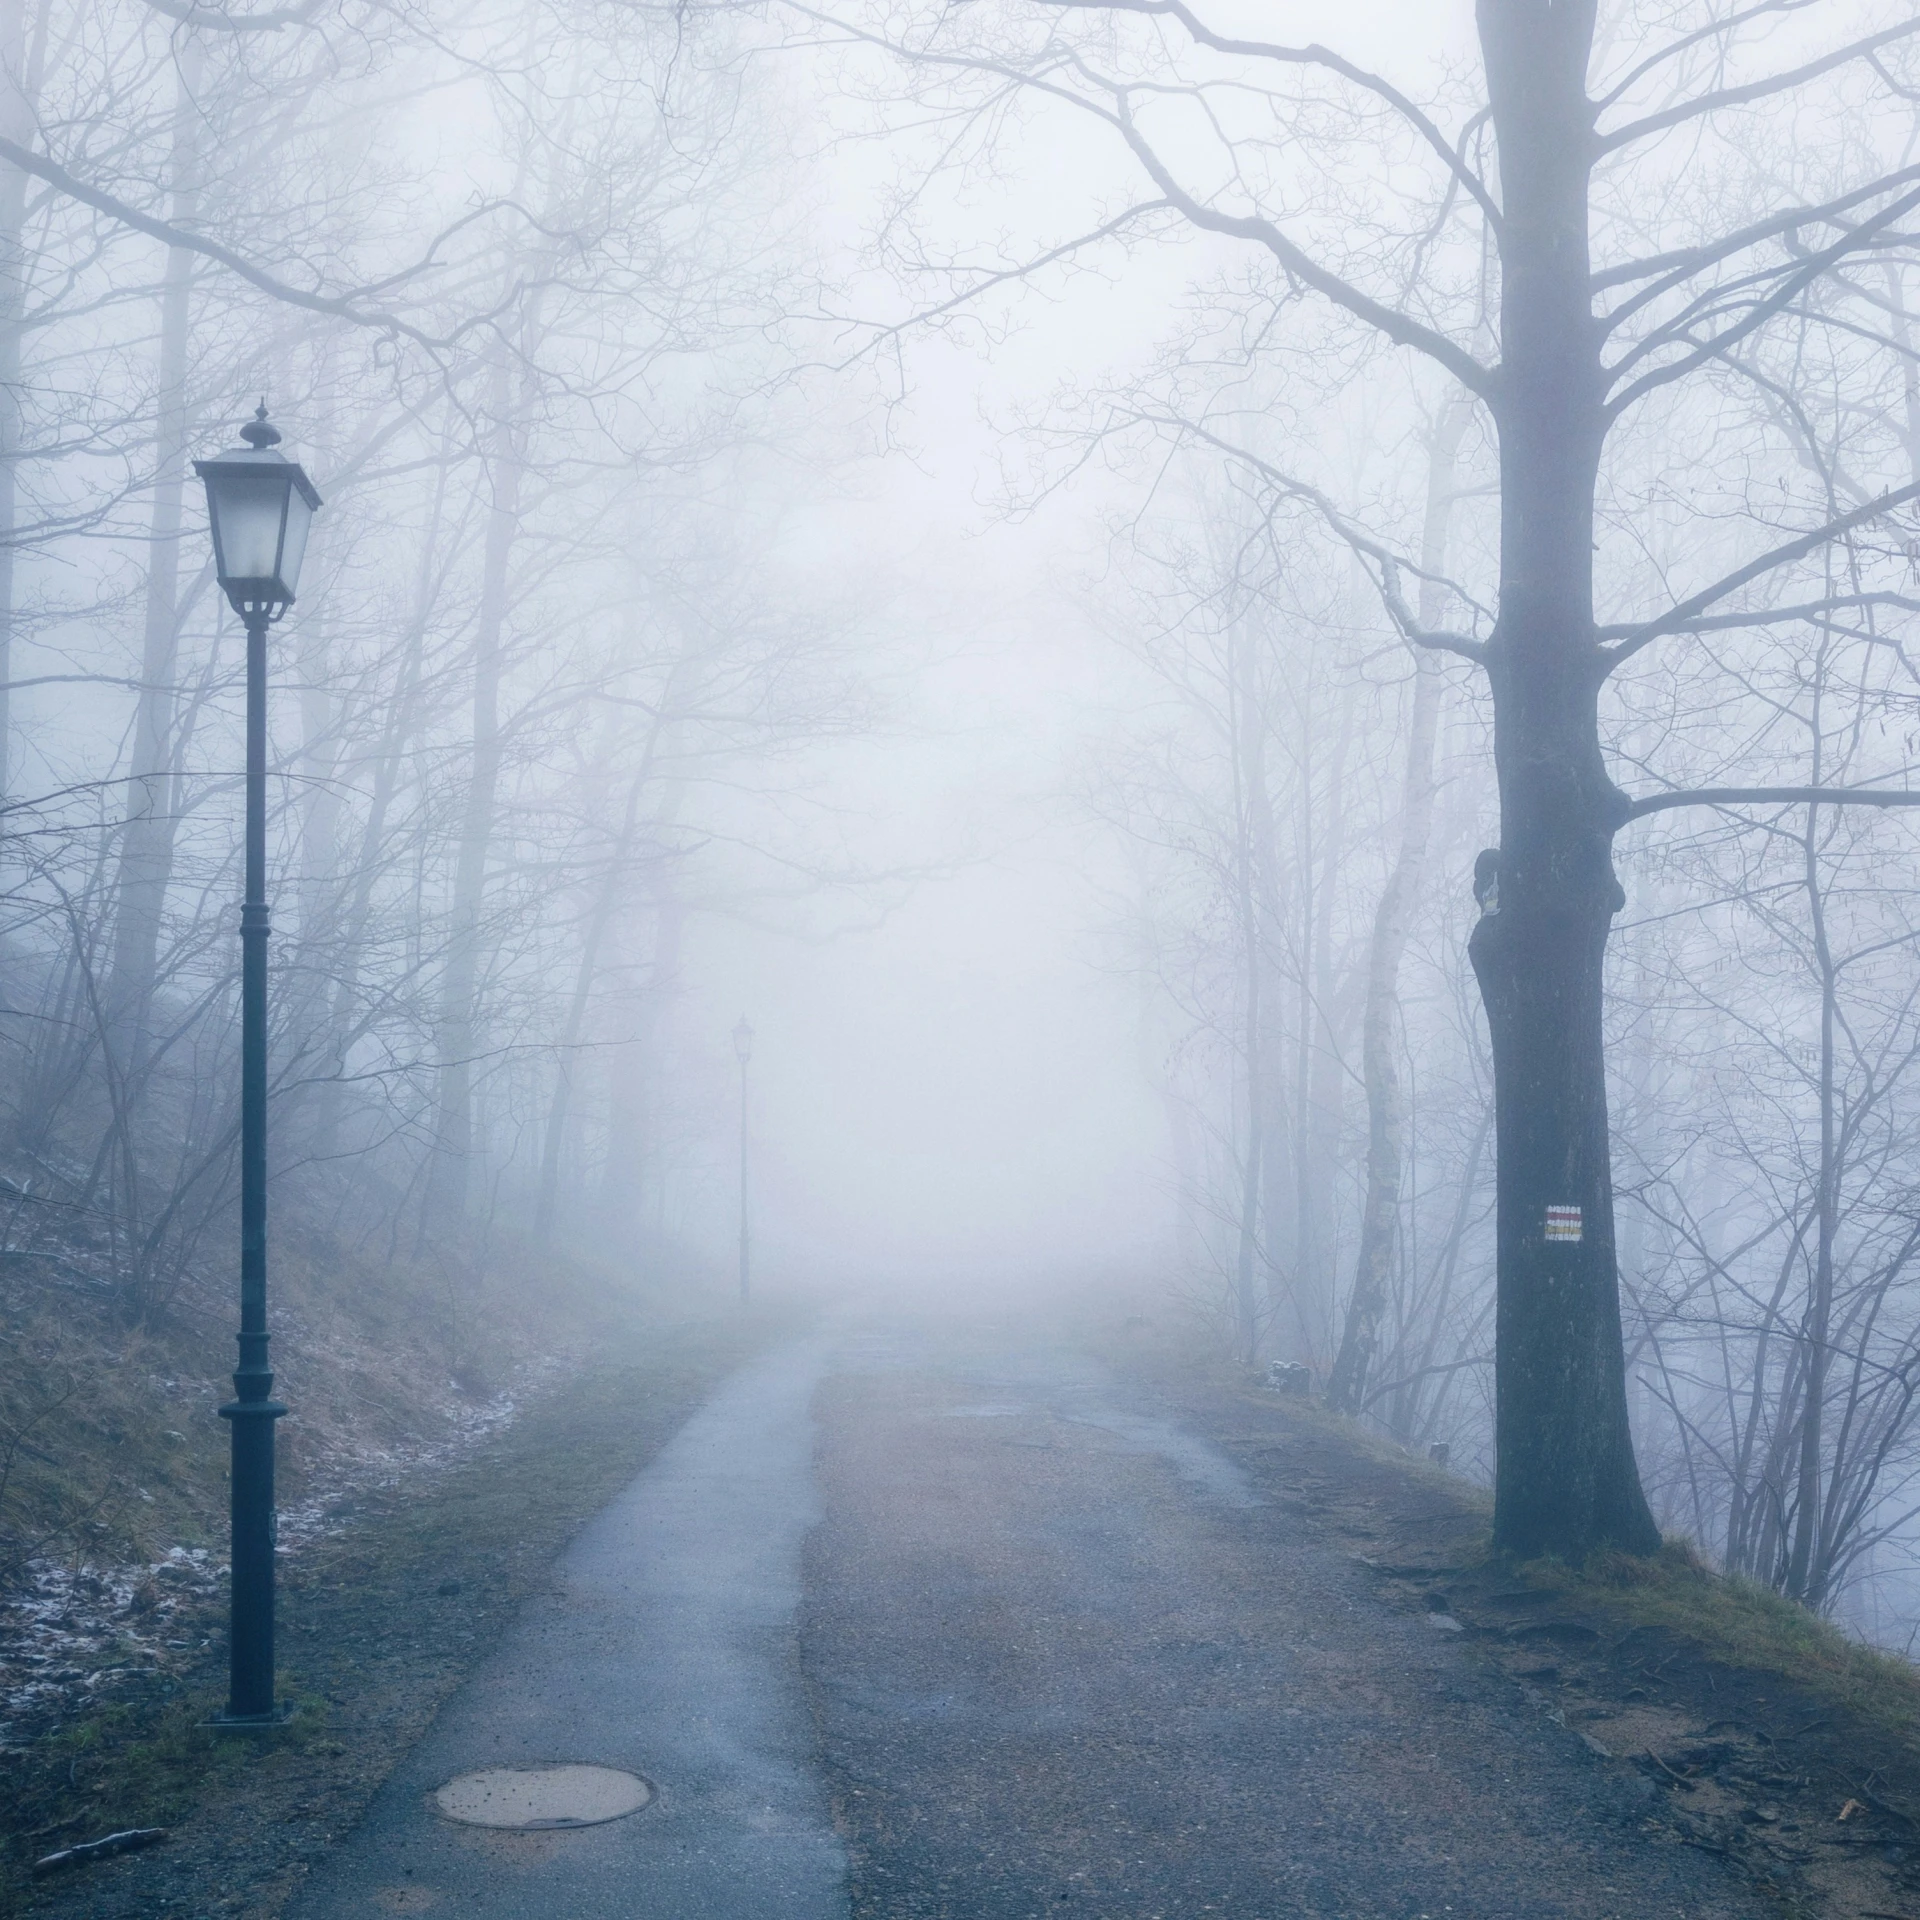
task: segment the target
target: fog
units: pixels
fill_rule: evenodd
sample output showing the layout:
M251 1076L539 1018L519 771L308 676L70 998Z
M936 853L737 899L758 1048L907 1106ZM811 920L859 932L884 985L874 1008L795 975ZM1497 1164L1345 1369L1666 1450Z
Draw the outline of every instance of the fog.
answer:
M1652 1551L1661 1533L1889 1642L1909 1631L1920 1445L1920 923L1912 916L1916 475L1913 36L1899 9L1611 5L1573 54L1485 6L1288 7L1283 50L1269 9L807 6L295 6L267 16L121 0L2 6L0 620L5 636L9 1271L143 1330L215 1312L238 1202L237 900L244 659L188 463L230 447L258 397L327 500L269 662L275 1259L467 1326L492 1287L538 1298L547 1272L715 1311L737 1289L743 1170L754 1289L782 1305L1055 1296L1152 1309L1245 1382L1303 1368L1329 1407L1498 1491L1497 1537L1516 1552Z

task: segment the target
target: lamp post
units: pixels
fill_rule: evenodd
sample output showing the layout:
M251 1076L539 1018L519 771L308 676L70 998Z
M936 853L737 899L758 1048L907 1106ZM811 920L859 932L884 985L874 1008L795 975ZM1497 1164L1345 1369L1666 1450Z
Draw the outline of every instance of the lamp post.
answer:
M274 1723L274 1423L287 1409L273 1399L266 1312L267 945L269 921L265 890L266 634L293 601L312 515L322 502L303 469L275 450L280 438L263 404L240 434L246 445L194 464L206 487L217 579L246 630L245 888L242 915L241 1311L234 1401L218 1409L231 1433L231 1606L229 1703L214 1724L244 1728Z
M732 1034L740 1069L739 1210L739 1292L742 1306L750 1300L750 1249L748 1203L748 1093L747 1070L751 1056L754 1033L743 1013Z

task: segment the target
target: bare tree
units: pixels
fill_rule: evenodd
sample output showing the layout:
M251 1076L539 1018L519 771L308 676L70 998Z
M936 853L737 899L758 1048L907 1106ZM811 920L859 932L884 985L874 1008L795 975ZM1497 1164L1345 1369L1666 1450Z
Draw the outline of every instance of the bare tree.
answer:
M1476 16L1487 98L1451 131L1393 82L1322 46L1291 46L1222 33L1180 0L1070 0L1069 4L946 13L900 36L883 17L789 8L899 62L946 117L950 151L971 152L1020 123L1013 104L1075 115L1107 134L1143 186L1126 204L987 273L949 264L941 311L1078 252L1177 223L1253 248L1296 291L1377 342L1420 355L1486 414L1498 448L1498 591L1479 629L1430 630L1401 602L1388 569L1420 576L1413 562L1327 502L1327 518L1373 563L1382 594L1410 641L1478 663L1491 688L1502 827L1471 949L1493 1041L1499 1205L1497 1545L1521 1553L1657 1545L1629 1434L1614 1235L1603 1019L1606 935L1623 899L1611 860L1614 835L1645 811L1691 802L1677 791L1629 802L1608 772L1599 707L1606 682L1657 640L1752 616L1724 612L1734 596L1913 498L1912 486L1892 485L1848 512L1780 530L1769 548L1649 614L1608 623L1595 610L1596 505L1609 439L1673 386L1719 373L1835 276L1904 243L1902 222L1920 200L1911 167L1867 153L1822 200L1770 203L1756 218L1639 253L1611 209L1661 173L1664 146L1745 109L1845 83L1897 97L1889 62L1910 56L1920 25L1904 20L1859 32L1778 70L1753 62L1755 15L1736 13L1628 46L1624 68L1593 92L1595 6L1483 0ZM1359 217L1330 191L1331 169L1354 153L1424 173L1423 192ZM1319 205L1275 164L1270 128L1290 126L1309 99L1332 129L1324 156L1290 145L1330 186ZM1497 274L1497 361L1474 350L1475 293L1489 264Z

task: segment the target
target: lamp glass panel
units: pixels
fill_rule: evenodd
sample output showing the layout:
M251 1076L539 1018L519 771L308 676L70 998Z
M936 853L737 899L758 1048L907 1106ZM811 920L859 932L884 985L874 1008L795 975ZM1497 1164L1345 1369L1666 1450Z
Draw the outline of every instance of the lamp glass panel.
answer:
M210 509L215 522L223 580L262 581L278 578L283 521L290 485L284 472L251 472L229 469L209 477Z
M289 487L286 506L286 523L279 568L279 578L290 598L296 593L313 513L299 487Z

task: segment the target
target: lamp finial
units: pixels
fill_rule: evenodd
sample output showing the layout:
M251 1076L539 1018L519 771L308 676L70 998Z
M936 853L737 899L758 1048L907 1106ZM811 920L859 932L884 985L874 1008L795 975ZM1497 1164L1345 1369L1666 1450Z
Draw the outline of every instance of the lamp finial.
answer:
M254 418L240 429L240 437L257 452L279 444L282 437L278 429L269 423L266 403L263 395Z

